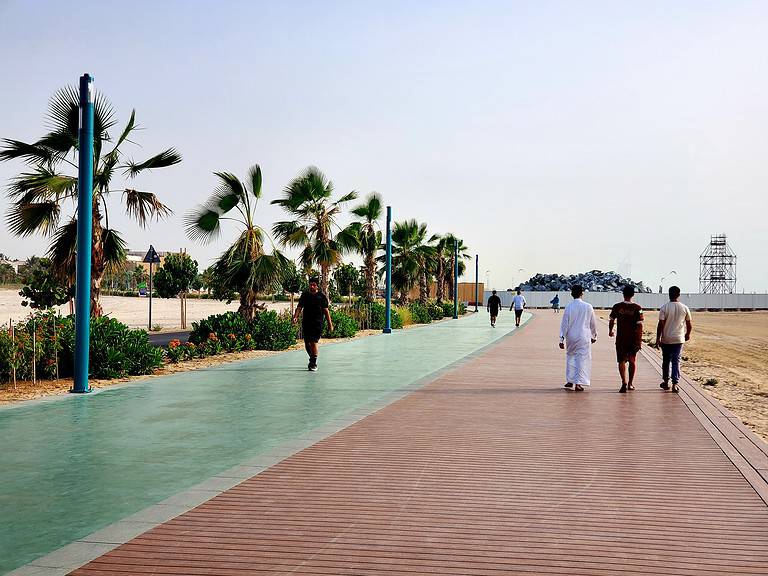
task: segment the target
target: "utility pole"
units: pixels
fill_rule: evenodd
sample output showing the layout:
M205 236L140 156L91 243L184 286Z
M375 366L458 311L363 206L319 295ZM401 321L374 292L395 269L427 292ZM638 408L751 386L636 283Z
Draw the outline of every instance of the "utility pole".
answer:
M385 326L382 333L388 334L391 333L391 308L392 286L391 276L392 256L391 216L391 206L387 206L386 233L386 266L385 301Z

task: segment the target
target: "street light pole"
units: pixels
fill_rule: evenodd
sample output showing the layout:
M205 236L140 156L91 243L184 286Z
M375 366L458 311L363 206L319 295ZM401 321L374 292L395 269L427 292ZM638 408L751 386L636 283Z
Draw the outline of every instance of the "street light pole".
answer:
M476 254L476 265L475 270L476 274L475 283L475 312L478 312L479 285L479 255Z
M91 292L93 181L93 135L94 127L93 78L88 74L84 74L79 81L79 109L80 115L78 141L78 186L76 274L75 347L74 378L73 388L69 391L75 393L90 393L89 378L90 309Z
M458 319L458 239L455 239L454 246L454 291L454 310L453 319Z
M388 334L391 333L391 305L392 287L391 276L392 254L391 218L391 206L387 206L386 233L386 263L385 268L386 272L385 295L385 326L382 333Z

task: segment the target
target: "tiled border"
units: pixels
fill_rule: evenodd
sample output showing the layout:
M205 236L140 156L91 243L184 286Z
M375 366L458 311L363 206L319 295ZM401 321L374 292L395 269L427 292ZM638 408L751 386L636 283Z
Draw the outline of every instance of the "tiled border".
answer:
M400 389L388 393L376 400L317 428L255 458L222 472L187 490L174 495L159 503L127 517L10 572L5 576L63 576L101 556L147 531L184 513L297 453L369 416L451 371L476 358L518 331L514 326L508 333L462 358ZM524 327L534 314L526 314L520 328Z

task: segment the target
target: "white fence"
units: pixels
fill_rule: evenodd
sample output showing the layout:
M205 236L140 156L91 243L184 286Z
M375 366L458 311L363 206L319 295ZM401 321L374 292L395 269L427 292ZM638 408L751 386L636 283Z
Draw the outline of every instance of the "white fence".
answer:
M768 309L768 294L748 294L682 294L679 300L693 310L763 310ZM547 291L545 292L523 292L528 307L535 308L546 308L551 307L550 301L558 294L561 308L573 300L569 292L559 292ZM590 303L596 308L611 308L615 303L624 300L620 292L586 292L583 297L585 301ZM668 301L668 295L655 293L640 293L635 295L634 300L644 308L650 310L659 308ZM502 305L509 307L516 292L496 292L502 301ZM492 292L485 290L483 303L487 301Z

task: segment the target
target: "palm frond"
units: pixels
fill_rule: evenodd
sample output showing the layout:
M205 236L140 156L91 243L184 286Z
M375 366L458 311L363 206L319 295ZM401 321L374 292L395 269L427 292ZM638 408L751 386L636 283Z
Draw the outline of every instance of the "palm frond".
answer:
M16 199L17 204L28 203L44 200L53 200L76 196L78 181L75 177L57 173L43 166L35 166L35 172L21 174L12 181L9 187L9 196Z
M210 209L218 211L222 215L230 211L242 201L243 197L237 192L233 192L231 187L226 185L220 185L214 192L207 205Z
M220 216L219 212L203 205L187 215L184 219L187 236L194 241L201 241L204 243L209 243L218 237L220 233Z
M174 148L170 148L142 162L138 163L131 161L122 166L125 174L134 177L145 170L159 168L167 167L181 162L182 157Z
M140 226L145 227L152 217L158 220L173 214L172 210L162 203L154 193L135 190L133 189L125 189L123 193L126 205L126 211L128 215L136 219Z
M299 221L282 221L274 224L272 230L274 235L283 245L293 247L302 247L309 244L309 238L306 227L302 225Z
M57 276L61 279L74 283L76 271L77 225L77 218L71 218L69 222L61 226L56 230L51 243L48 249L48 256L52 262L53 268Z
M358 198L358 193L355 191L351 191L337 200L334 204L334 205L338 206L347 202L354 200Z
M119 232L113 229L102 229L102 247L107 271L117 271L126 260L127 249L127 245L125 241L121 236Z
M359 251L362 247L362 239L361 232L362 224L359 222L353 222L338 232L335 239L337 243L343 251Z
M262 175L260 165L256 164L249 169L248 174L248 181L251 193L254 197L259 198L261 197L262 179Z
M117 141L113 149L112 153L115 153L123 142L126 141L131 132L136 129L135 114L135 109L133 109L129 120L120 136Z
M9 209L7 217L7 224L10 231L17 236L28 236L37 233L45 235L49 235L57 226L61 211L58 203L54 201L44 201L46 202L20 203L14 203Z
M31 163L46 163L51 161L52 155L48 149L37 144L29 144L16 140L3 138L2 141L2 148L0 151L0 161L10 160L19 158Z
M378 193L374 192L367 196L364 203L352 209L352 213L356 216L368 222L372 223L378 220L382 217L383 209L383 204L381 196Z

